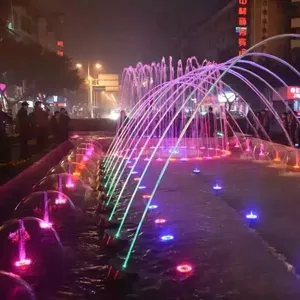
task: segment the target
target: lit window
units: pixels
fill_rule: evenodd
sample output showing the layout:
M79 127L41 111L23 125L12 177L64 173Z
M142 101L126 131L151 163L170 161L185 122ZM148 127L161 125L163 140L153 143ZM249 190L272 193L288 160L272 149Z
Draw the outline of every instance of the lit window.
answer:
M57 46L62 47L64 47L64 42L62 41L57 41Z

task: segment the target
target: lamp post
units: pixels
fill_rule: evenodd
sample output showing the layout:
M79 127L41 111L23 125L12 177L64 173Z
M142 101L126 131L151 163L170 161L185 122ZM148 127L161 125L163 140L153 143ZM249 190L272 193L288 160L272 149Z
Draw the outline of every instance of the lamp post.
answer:
M90 63L88 63L87 67L87 71L88 89L88 98L91 111L91 118L94 118L93 99L93 81L95 79L91 76L90 67ZM94 63L94 68L98 70L99 70L103 67L102 66L100 63L96 63L95 65ZM83 69L83 65L81 63L77 63L76 66L77 69L81 70Z

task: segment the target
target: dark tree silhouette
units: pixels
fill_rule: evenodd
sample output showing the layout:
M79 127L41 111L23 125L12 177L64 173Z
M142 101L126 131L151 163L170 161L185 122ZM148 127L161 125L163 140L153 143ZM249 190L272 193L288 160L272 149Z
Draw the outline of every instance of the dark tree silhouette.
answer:
M40 97L42 101L46 101L50 97L54 95L60 96L66 91L75 91L80 85L81 81L76 70L72 68L71 61L66 57L62 57L53 52L46 50L36 43L25 44L21 42L17 42L15 38L9 34L3 33L0 42L0 82L6 84L6 89L0 92L3 96L11 105L21 101L32 98ZM14 101L7 97L7 92L11 87L20 86L24 87L22 95L18 97L14 97ZM0 22L0 33L5 31Z

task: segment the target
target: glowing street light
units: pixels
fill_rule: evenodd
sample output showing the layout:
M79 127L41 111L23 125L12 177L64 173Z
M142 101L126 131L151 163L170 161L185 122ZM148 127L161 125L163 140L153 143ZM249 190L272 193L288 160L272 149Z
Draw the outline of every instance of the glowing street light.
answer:
M89 104L90 102L91 117L94 118L93 101L93 82L94 78L90 75L90 63L88 63L87 70L87 82L89 86L88 92ZM102 69L102 65L99 63L95 63L94 65L93 63L93 68L97 69L98 70ZM82 70L83 69L83 65L82 63L78 63L77 62L76 67L78 70Z

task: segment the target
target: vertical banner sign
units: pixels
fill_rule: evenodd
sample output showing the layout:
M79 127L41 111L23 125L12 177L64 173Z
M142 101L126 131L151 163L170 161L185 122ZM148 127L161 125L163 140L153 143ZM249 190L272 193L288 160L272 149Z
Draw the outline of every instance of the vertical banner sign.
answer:
M264 0L262 1L261 14L261 20L262 36L261 40L264 40L268 38L268 3L269 5L268 0ZM266 47L268 46L266 44L262 46L262 52L266 52L267 51Z
M248 1L250 0L238 0L238 26L236 27L236 31L238 34L238 43L239 55L240 55L244 54L247 50L248 42L247 38L248 36Z

